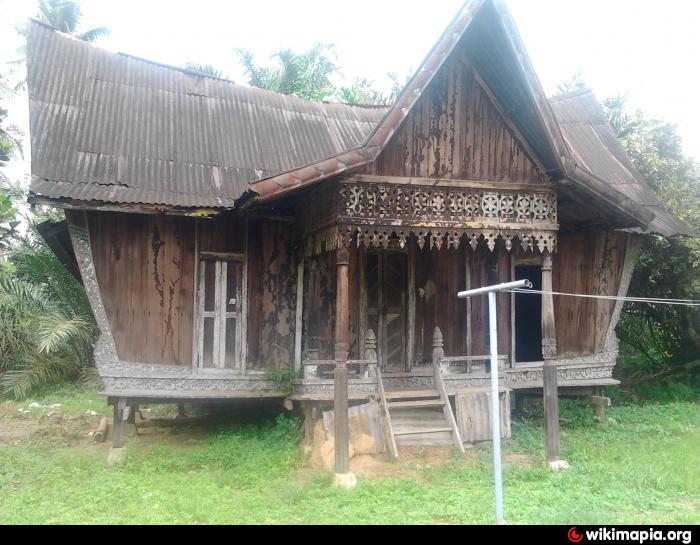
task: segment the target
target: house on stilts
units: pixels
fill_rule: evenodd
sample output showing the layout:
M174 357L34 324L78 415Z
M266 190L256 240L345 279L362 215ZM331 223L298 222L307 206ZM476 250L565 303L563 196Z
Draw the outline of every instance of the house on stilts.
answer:
M386 107L309 102L100 49L35 22L29 23L27 51L32 155L30 202L64 209L66 220L47 231L53 248L81 277L101 332L93 354L118 426L125 408L139 404L244 399L280 399L303 408L310 429L321 408L333 406L336 366L347 369L350 406L376 399L390 451L401 445L479 440L483 431L474 423L489 419L481 394L489 382L488 313L484 299L458 300L460 290L525 278L558 292L626 295L642 235L652 233L668 237L688 234L688 229L662 206L625 154L594 95L586 90L548 99L543 92L512 19L502 0L470 0L464 5L393 105ZM622 302L560 297L543 306L543 295L498 294L499 369L504 392L542 393L544 365L555 365L560 395L587 395L618 382L612 377L619 349L615 332ZM286 371L291 375L291 393L275 378Z

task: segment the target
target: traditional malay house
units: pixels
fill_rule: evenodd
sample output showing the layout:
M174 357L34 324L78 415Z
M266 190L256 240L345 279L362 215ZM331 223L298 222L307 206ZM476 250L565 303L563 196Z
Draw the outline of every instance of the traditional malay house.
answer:
M508 10L499 0L471 0L461 9L393 105L385 107L310 102L103 50L32 22L28 32L28 83L30 100L32 172L29 202L65 209L67 236L54 226L51 239L59 254L79 271L101 332L94 355L119 430L125 408L138 403L271 398L302 404L310 424L335 398L342 428L344 407L377 398L390 452L403 444L478 441L489 412L478 394L489 381L488 315L485 300L458 300L458 291L526 277L544 291L618 296L626 294L637 255L639 232L671 237L688 233L686 227L666 210L627 158L593 93L584 91L546 99ZM623 304L615 301L503 293L498 296L498 343L502 386L517 393L541 392L547 368L556 411L556 393L582 395L612 384L618 349L615 329ZM292 392L279 381L288 371Z

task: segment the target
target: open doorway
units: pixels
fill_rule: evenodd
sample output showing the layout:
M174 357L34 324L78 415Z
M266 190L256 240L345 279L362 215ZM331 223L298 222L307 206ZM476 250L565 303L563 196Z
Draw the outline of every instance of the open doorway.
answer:
M514 299L515 303L514 307L515 342L515 359L517 363L538 362L543 361L542 346L542 300L539 294L516 293ZM541 267L536 265L515 265L515 281L526 279L533 283L533 289L542 290L542 276Z

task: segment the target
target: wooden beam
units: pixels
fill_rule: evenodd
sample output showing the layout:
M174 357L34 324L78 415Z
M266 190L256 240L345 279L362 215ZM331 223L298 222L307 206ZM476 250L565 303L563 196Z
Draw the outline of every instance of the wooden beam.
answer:
M409 244L408 249L408 315L407 326L406 363L407 371L410 372L414 365L415 349L415 338L416 288L415 282L416 256L416 244Z
M124 444L124 414L127 404L126 398L120 397L114 405L113 408L113 448L122 448Z
M334 377L335 447L335 473L341 475L349 473L349 433L348 410L348 372L347 363L349 348L349 337L348 333L349 319L348 305L349 285L349 252L346 245L340 243L336 255L337 278L336 297L335 350L336 367Z
M553 261L550 253L546 253L543 257L542 270L542 334L542 348L544 360L543 371L544 412L545 420L545 452L547 461L551 462L559 460L560 450L560 443L557 366L555 360L557 353L554 309L553 298L551 294L553 285L552 278Z
M305 261L302 251L299 253L297 268L296 297L295 322L295 348L294 363L295 371L300 371L302 364L302 344L303 322L304 277Z
M641 237L628 234L627 238L624 261L623 267L617 293L617 297L626 297L631 280L641 248ZM618 342L615 330L620 318L621 313L624 305L624 301L618 300L615 304L609 325L606 334L604 347L605 351L616 351L618 348Z
M429 186L474 189L523 191L555 192L555 186L552 184L543 184L481 181L434 178L408 177L402 177L378 175L359 174L343 180L343 183L363 182L368 183L381 183L397 185Z

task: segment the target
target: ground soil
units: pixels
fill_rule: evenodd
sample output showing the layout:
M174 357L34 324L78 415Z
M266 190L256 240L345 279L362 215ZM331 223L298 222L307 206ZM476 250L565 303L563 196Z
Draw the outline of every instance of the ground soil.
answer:
M105 453L105 458L111 446L109 433L105 442L94 442L92 435L101 419L101 415L64 416L49 407L38 407L22 414L11 402L0 403L0 448L7 445L19 445L26 442L49 442L61 447L94 449ZM225 418L220 415L185 417L157 417L144 410L143 419L139 418L136 426L126 425L127 444L142 444L163 443L179 448L196 447L221 426L226 425ZM419 476L420 470L448 463L454 451L449 447L424 447L402 448L399 462L391 463L386 454L358 455L351 460L351 471L359 476L373 480ZM301 469L299 477L303 480L309 468Z

